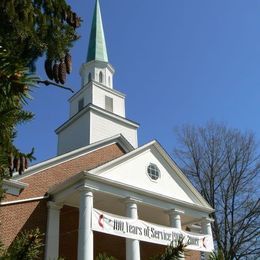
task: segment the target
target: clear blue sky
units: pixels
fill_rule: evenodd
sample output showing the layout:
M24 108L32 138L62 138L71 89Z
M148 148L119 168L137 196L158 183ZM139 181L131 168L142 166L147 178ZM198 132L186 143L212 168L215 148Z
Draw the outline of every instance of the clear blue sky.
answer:
M126 112L128 118L140 123L139 136L139 143L143 144L153 139L157 139L171 155L176 143L176 139L173 129L185 123L202 124L212 119L242 130L252 130L260 141L260 0L219 0L215 1L203 0L133 0L129 1L109 0L100 0L109 58L110 62L116 70L114 87L127 95L126 102ZM56 156L57 140L54 130L69 118L69 107L67 99L72 95L68 92L52 87L39 87L32 92L33 100L29 102L28 109L35 113L35 119L19 128L17 144L23 151L28 152L35 146L37 162ZM76 91L80 88L79 67L86 60L88 42L94 4L94 0L84 0L74 1L70 0L72 6L84 21L79 31L81 38L74 46L72 50L73 62L73 71L66 82ZM42 78L46 77L43 71L43 58L38 61L38 72Z

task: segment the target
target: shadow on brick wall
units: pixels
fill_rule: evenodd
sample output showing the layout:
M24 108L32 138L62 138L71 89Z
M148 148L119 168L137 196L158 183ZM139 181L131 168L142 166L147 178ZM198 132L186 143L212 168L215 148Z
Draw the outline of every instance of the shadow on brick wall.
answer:
M43 235L42 240L44 245L45 241L45 236L47 221L47 201L43 200L36 204L36 206L32 213L29 217L25 223L21 228L17 234L15 238L16 239L22 232L38 228ZM43 259L44 251L44 247L42 250L42 254L40 258L41 259ZM29 203L24 203L24 206L29 204L33 202L27 202ZM17 213L17 218L19 218L19 210ZM12 246L13 242L12 244L9 246Z

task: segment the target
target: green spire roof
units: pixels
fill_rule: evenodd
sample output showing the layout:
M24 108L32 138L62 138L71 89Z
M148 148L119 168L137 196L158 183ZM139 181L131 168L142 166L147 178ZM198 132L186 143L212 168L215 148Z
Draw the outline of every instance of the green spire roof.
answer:
M105 39L103 27L101 14L99 0L96 0L96 2L92 23L92 25L90 37L88 50L87 61L88 62L95 60L106 62L108 62L108 58Z

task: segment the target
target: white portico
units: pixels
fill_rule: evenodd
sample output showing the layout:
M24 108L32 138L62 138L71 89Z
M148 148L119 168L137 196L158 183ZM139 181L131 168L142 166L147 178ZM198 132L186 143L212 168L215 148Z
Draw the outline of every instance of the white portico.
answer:
M191 184L163 149L155 140L130 152L119 158L87 172L83 172L60 184L49 191L53 198L52 207L49 207L49 213L52 217L48 218L46 257L53 259L58 257L58 247L57 236L59 232L59 211L62 205L68 205L79 209L78 226L78 260L94 260L94 252L99 251L94 242L94 238L100 231L113 236L120 236L126 241L122 259L136 260L145 259L141 257L144 250L140 243L144 241L151 243L151 247L156 244L163 245L167 244L160 235L160 231L156 234L151 232L150 238L140 236L144 234L121 234L120 229L113 235L105 226L109 224L108 218L117 219L131 223L141 230L142 225L154 227L162 230L167 235L168 229L173 228L174 232L180 231L199 239L196 246L192 245L187 249L209 252L212 248L211 220L208 216L213 210ZM197 233L188 234L185 229L195 224L199 224ZM95 210L99 216L98 221L92 218Z

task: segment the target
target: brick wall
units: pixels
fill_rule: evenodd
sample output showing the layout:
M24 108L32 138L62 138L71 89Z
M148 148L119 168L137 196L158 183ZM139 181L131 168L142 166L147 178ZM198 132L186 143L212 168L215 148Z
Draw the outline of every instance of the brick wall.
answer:
M185 260L200 260L201 258L201 253L198 251L187 251L185 254Z
M77 254L78 232L78 228L79 212L78 208L71 207L67 206L65 206L61 209L60 216L60 232L59 251L59 255L65 259L69 260L70 259L77 259Z
M105 163L121 156L124 154L123 150L117 144L113 144L77 158L59 164L30 176L24 178L20 181L30 184L19 196L7 194L4 201L8 201L26 199L45 195L49 188L60 183L84 170L89 170ZM4 244L5 246L9 246L15 238L22 230L34 228L38 226L41 228L41 231L46 232L47 211L46 205L46 201L40 201L36 202L23 203L9 206L4 206L0 207L0 239Z

